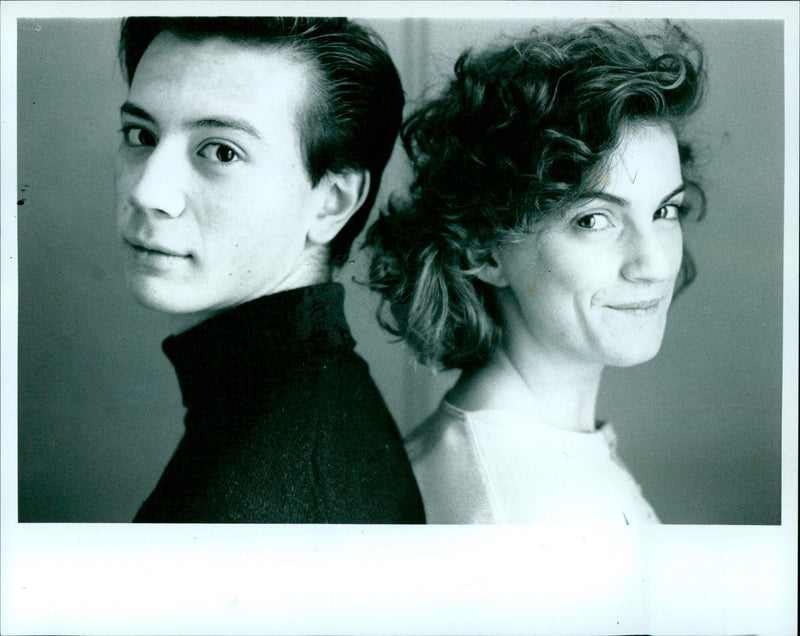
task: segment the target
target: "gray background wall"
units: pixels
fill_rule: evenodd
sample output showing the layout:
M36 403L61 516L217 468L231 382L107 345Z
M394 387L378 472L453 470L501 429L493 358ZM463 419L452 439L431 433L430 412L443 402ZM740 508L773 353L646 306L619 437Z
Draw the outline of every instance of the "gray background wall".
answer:
M118 108L126 92L114 61L118 22L114 20L21 20L18 45L19 419L19 521L128 521L153 487L182 433L182 410L177 382L159 344L169 331L168 319L134 304L124 286L115 238L111 165L117 140ZM708 102L688 132L701 156L710 205L707 218L685 232L699 267L699 279L675 302L662 351L654 361L632 369L607 371L602 388L598 416L614 422L620 439L620 452L665 523L726 524L774 524L780 522L780 475L783 165L783 51L781 22L698 21L687 23L706 45L710 79ZM405 349L377 328L373 316L378 299L351 280L363 271L364 257L359 254L339 275L347 288L346 308L359 348L403 431L430 412L456 376L416 367ZM479 45L503 33L520 34L534 23L518 20L371 20L384 37L399 68L411 106L423 89L441 80L462 48ZM402 187L408 172L398 150L385 177L383 193Z

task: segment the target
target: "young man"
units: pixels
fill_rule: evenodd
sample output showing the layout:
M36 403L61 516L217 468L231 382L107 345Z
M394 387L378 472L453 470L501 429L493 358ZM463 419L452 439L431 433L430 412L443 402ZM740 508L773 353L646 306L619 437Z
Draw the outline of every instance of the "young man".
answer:
M163 348L176 369L186 409L185 434L156 487L134 519L143 522L282 522L423 523L422 502L395 426L354 345L342 311L343 289L330 281L332 267L343 264L368 215L401 120L403 96L397 72L378 37L347 20L307 18L131 18L124 22L119 51L130 89L121 110L122 130L117 166L117 212L128 281L135 298L147 306L182 317L184 331L165 340Z

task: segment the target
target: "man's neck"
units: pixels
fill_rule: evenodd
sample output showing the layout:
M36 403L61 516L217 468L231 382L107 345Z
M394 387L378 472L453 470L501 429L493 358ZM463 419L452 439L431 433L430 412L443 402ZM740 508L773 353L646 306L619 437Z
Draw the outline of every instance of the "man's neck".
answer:
M228 309L260 297L331 281L333 272L329 259L329 250L327 246L317 246L308 244L298 260L287 272L283 279L267 288L257 291L235 303L220 307L190 313L170 314L169 329L171 334L181 333Z

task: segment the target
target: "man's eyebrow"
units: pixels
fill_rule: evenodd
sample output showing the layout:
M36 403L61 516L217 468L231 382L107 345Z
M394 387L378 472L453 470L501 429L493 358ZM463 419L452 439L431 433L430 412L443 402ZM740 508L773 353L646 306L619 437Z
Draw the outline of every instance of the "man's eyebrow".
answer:
M216 117L206 118L189 122L188 127L192 129L200 129L217 128L238 130L244 132L257 139L261 139L261 135L256 128L246 121L241 119L226 117Z
M626 207L630 205L627 199L602 191L589 191L580 197L579 201L586 201L594 199L599 199L621 207ZM675 196L685 190L685 184L682 183L664 197L659 204L659 206L663 205Z
M254 126L245 120L224 116L214 116L212 117L189 121L184 124L185 127L191 129L211 129L215 128L239 130L257 139L262 139L261 135ZM131 102L125 102L120 109L121 114L127 114L151 123L155 123L155 118L142 108Z
M120 114L127 114L154 124L155 122L154 118L146 111L140 107L130 102L126 101L120 108Z

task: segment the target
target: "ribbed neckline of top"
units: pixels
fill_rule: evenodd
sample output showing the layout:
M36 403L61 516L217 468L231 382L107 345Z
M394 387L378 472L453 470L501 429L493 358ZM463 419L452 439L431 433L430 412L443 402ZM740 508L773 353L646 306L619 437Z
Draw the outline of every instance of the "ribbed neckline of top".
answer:
M614 429L607 421L596 421L594 431L577 431L551 426L530 418L522 411L513 407L484 409L472 411L467 411L456 406L445 398L441 404L441 408L454 416L465 420L485 418L491 414L505 413L512 417L510 421L515 421L528 426L535 426L540 429L548 431L553 435L575 436L577 438L590 438L596 435L607 435Z
M294 370L323 367L343 352L352 351L355 345L346 322L343 309L344 291L341 284L329 282L261 297L226 310L183 332L165 339L162 348L176 370L185 406L217 400L227 395L242 397L260 393L257 389L267 383L287 380Z

